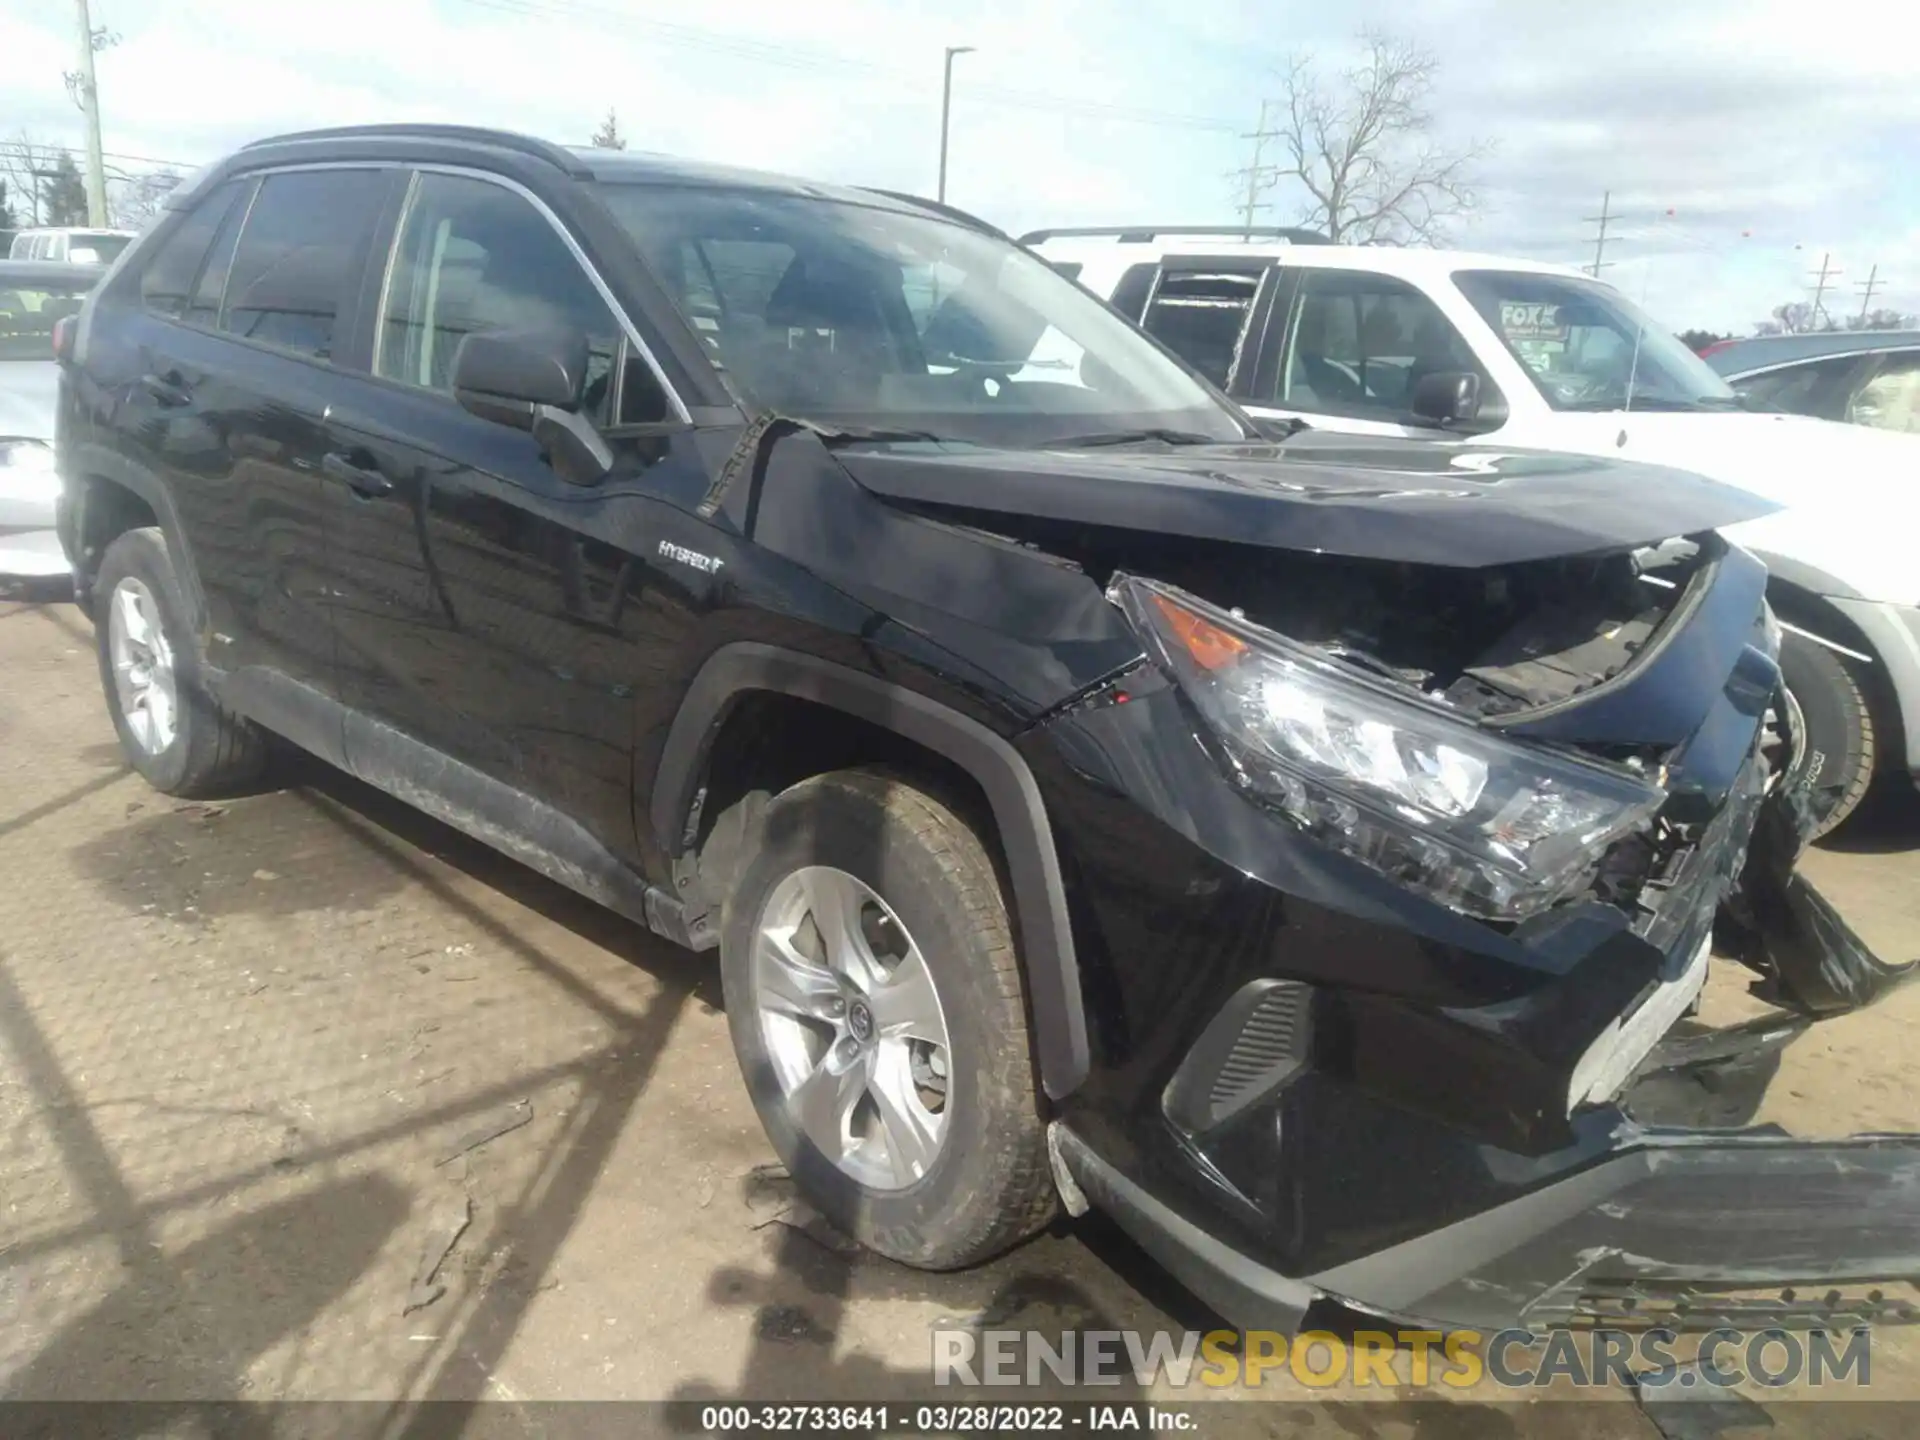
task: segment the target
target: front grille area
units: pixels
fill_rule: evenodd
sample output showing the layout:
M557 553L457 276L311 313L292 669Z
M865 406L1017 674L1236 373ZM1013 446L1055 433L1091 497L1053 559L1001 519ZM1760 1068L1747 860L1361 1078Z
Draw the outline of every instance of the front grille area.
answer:
M1276 1089L1306 1064L1310 1053L1312 987L1299 981L1265 979L1251 982L1235 993L1197 1041L1167 1089L1163 1102L1169 1116L1190 1134L1212 1129Z

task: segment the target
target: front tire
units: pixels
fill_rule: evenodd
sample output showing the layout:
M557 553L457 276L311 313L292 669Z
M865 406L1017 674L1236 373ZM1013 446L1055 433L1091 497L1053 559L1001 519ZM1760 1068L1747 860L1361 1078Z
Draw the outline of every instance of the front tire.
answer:
M1844 657L1816 642L1790 632L1782 634L1779 659L1783 680L1801 708L1813 772L1810 800L1815 823L1812 838L1817 839L1834 831L1854 813L1866 796L1875 772L1877 749L1873 710L1862 680Z
M128 762L157 790L185 798L227 793L253 782L265 766L266 738L250 723L223 710L200 686L194 641L179 581L164 534L156 527L144 527L121 534L106 550L93 589L99 600L95 623L98 658L107 705Z
M729 1028L747 1085L768 1136L802 1192L820 1212L871 1249L911 1266L944 1271L984 1260L1040 1229L1056 1209L1026 1024L1022 980L997 874L982 839L952 809L920 788L883 772L855 769L808 779L772 800L723 917L721 966Z

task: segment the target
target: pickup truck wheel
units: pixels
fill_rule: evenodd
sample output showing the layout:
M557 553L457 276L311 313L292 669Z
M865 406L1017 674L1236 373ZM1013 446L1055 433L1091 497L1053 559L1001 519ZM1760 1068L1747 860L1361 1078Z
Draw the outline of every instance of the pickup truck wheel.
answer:
M723 917L721 965L728 1022L747 1086L772 1144L806 1198L839 1227L879 1253L915 1267L947 1270L985 1259L1040 1229L1056 1209L1028 1039L1021 977L1001 889L988 851L970 826L933 796L885 772L855 769L805 780L772 800Z
M131 764L151 785L165 793L185 797L222 793L244 786L265 768L266 738L250 723L221 709L199 686L190 627L166 540L159 528L145 527L123 533L106 549L93 589L100 602L95 621L97 650L105 698L123 750Z
M1814 766L1812 802L1816 839L1837 829L1861 804L1873 779L1877 752L1872 708L1863 684L1845 658L1821 644L1788 631L1781 637L1780 662L1783 679L1801 707Z

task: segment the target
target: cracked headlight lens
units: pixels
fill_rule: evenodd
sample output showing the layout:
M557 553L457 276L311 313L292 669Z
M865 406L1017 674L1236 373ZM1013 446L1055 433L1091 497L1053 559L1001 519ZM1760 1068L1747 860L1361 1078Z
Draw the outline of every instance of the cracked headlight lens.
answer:
M1135 577L1117 576L1108 591L1203 715L1236 780L1316 838L1428 897L1479 918L1514 921L1544 910L1589 880L1610 844L1647 823L1666 799L1664 791L1629 771L1504 736L1172 587Z

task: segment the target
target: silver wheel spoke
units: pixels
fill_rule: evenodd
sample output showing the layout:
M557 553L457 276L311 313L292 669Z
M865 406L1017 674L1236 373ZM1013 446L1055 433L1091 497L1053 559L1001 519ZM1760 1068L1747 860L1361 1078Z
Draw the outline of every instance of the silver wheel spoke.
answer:
M942 1117L930 1113L921 1104L912 1078L910 1056L906 1043L885 1043L879 1048L868 1088L880 1117L888 1163L897 1184L904 1186L913 1183L925 1175L938 1153Z
M810 1019L832 1020L841 1004L841 990L838 980L830 971L810 961L794 947L791 930L761 933L759 940L762 964L758 973L760 998L763 1005L779 1013Z
M151 742L156 749L163 749L171 741L174 725L174 704L171 688L163 683L155 683L146 692L144 706L151 730Z
M853 1110L867 1089L872 1067L871 1051L857 1051L849 1058L845 1044L831 1045L811 1074L794 1090L789 1099L795 1121L818 1149L837 1164L843 1163L851 1147L850 1121Z
M151 756L161 753L173 742L178 724L178 697L172 662L157 604L144 584L130 575L119 582L107 603L107 636L116 700L132 742Z
M123 634L131 644L144 647L150 643L151 632L140 597L131 586L124 585L116 591L115 599Z
M883 982L869 991L869 1002L881 1036L891 1038L921 1040L943 1048L947 1042L947 1035L937 994L923 958L916 948L897 964Z
M874 983L877 968L868 950L860 929L860 916L864 898L840 872L817 868L807 871L804 883L807 908L813 919L825 950L825 961L835 970L851 979L864 991Z

